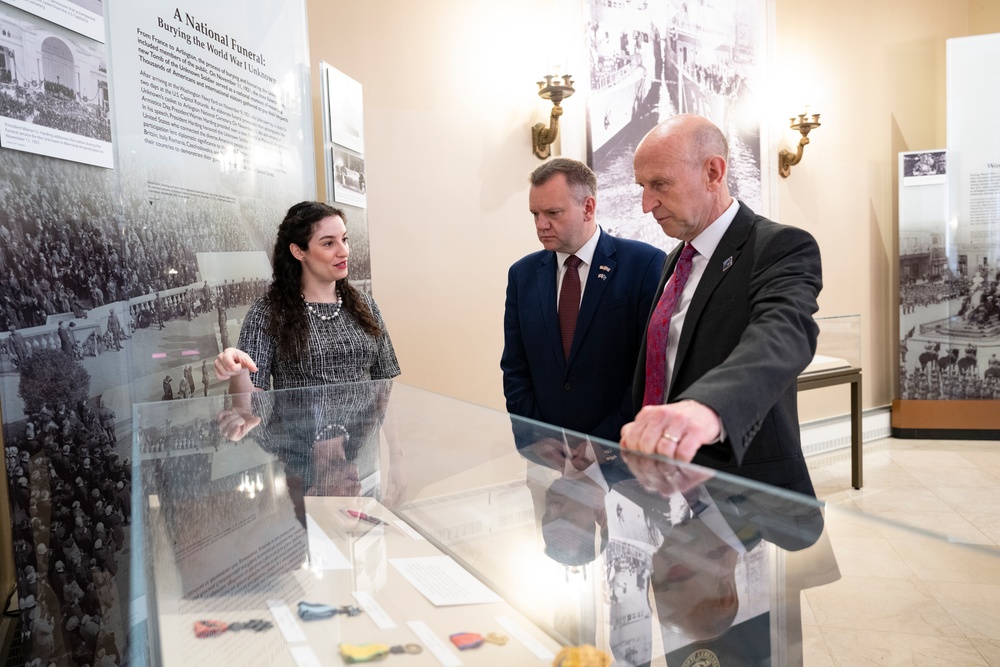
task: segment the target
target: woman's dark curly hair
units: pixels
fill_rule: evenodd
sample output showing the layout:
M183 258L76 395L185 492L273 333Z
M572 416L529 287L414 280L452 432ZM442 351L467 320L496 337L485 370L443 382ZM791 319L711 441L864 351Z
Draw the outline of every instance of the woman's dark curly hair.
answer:
M290 245L294 244L305 250L318 222L328 217L339 217L346 223L346 217L343 211L323 203L307 201L292 205L278 229L273 255L273 279L265 298L271 314L266 332L277 342L276 356L280 359L294 359L304 352L308 344L308 314L302 294L302 264L291 254ZM343 310L354 316L369 335L378 336L382 333L377 321L360 294L345 277L337 282L336 287L339 293Z

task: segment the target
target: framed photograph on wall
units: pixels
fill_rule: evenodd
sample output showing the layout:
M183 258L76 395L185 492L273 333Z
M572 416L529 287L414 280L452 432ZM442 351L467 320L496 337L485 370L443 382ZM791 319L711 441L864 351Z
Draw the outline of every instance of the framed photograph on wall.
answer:
M324 162L326 171L327 201L359 207L366 208L366 185L363 130L363 101L361 84L328 64L321 62L320 69L324 135Z
M0 3L0 139L0 147L107 168L114 167L106 45L34 16Z
M363 126L363 100L361 84L338 70L321 62L321 74L324 87L324 129L326 141L337 144L362 153L364 152Z
M366 189L365 160L361 154L335 144L329 151L329 172L332 197L334 202L353 205L362 208L366 208Z

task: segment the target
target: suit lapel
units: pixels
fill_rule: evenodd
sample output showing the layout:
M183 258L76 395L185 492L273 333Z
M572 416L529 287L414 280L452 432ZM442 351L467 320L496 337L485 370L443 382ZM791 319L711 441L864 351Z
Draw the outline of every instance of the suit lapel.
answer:
M686 313L669 386L673 387L680 367L690 346L697 323L710 298L734 265L739 262L742 249L753 226L753 216L749 209L741 203L736 216L717 246L697 286Z
M537 292L539 299L539 307L544 325L546 336L550 342L561 364L565 364L559 327L556 293L556 256L554 252L546 252L543 256L536 274L537 286Z
M584 291L576 326L568 364L572 364L581 343L594 318L599 303L609 282L614 279L614 273L616 265L614 258L616 251L613 239L602 230L595 250L592 262L589 268L587 282Z

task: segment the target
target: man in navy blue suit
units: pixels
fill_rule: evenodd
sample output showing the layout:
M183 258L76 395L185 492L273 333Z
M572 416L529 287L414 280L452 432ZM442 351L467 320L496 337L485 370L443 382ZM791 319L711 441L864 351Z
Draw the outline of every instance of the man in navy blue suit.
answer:
M599 228L595 218L597 180L594 172L580 161L556 157L540 165L530 176L529 206L543 250L531 254L514 263L509 270L504 323L505 343L501 361L507 409L511 413L617 442L621 427L632 418L631 383L647 319L665 259L665 252L642 242L614 238ZM575 271L579 277L579 310L571 332L561 323L559 298L568 272Z

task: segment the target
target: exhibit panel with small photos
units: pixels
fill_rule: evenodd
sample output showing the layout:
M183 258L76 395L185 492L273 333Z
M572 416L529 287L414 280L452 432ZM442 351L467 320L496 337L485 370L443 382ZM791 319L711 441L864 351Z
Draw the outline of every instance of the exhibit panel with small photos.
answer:
M120 665L145 640L144 619L128 617L129 599L141 593L131 578L132 407L135 402L184 400L226 391L209 366L220 350L235 343L244 312L267 285L274 234L290 203L315 198L305 0L249 0L235 13L231 4L213 0L198 3L2 0L0 6L0 391L10 523L15 580L16 655L29 665Z
M338 665L380 660L402 665L797 665L827 657L852 665L861 643L843 642L842 637L864 632L866 644L899 641L894 619L907 618L907 639L928 646L944 640L957 656L1000 627L1000 611L967 591L1000 586L1000 554L949 541L947 525L906 527L715 471L621 450L617 445L389 381L140 404L135 407L136 525L144 537L131 562L147 589L130 613L149 618L149 655L134 655L132 664ZM884 541L916 571L929 572L928 592L893 590L895 559L856 562L847 548L860 535ZM230 430L236 420L255 425L249 432Z
M899 153L899 342L898 375L892 413L893 436L1000 439L1000 256L1000 136L991 125L978 123L978 110L1000 104L1000 77L994 72L980 73L979 63L1000 56L1000 35L986 35L947 40L947 101L948 147Z

